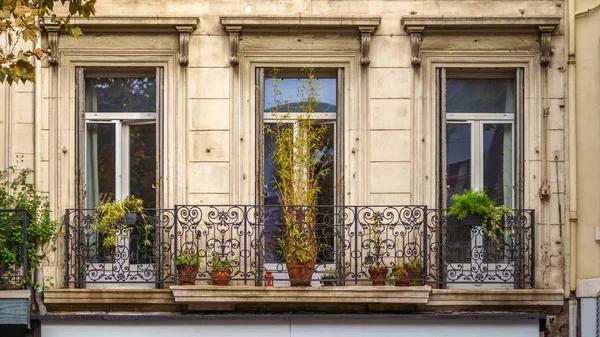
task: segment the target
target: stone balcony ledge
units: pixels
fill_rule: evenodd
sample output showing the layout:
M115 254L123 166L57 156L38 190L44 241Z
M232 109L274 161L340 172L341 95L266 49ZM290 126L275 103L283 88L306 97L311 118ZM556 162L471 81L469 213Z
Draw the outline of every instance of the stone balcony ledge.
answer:
M307 287L262 287L233 285L224 287L208 285L177 286L165 289L53 289L45 292L45 302L50 312L80 312L84 311L107 312L115 311L132 312L182 312L186 311L221 312L341 312L367 313L372 312L434 312L457 311L492 312L496 311L525 312L560 311L564 302L564 293L562 289L521 289L515 290L461 289L433 289L429 286L398 287L390 286L381 287L365 286Z

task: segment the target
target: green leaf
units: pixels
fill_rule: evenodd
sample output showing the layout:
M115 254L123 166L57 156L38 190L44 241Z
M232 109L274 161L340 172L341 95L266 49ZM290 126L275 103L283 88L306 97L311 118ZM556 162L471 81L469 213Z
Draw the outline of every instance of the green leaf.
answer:
M76 1L72 0L71 0L69 4L69 13L72 15L76 14L79 8L79 4Z
M70 31L70 33L73 37L77 38L82 35L83 35L83 33L80 27L72 27Z

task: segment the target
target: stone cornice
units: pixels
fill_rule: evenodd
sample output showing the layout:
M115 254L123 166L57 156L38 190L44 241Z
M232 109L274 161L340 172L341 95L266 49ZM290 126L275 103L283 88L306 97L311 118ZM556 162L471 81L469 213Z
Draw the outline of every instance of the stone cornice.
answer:
M421 60L421 42L423 38L423 33L447 32L468 32L472 33L489 32L496 32L505 33L511 31L526 31L539 33L541 37L540 42L540 62L544 67L549 63L551 55L551 45L550 47L551 33L560 22L561 17L557 16L527 16L511 17L507 16L499 17L484 16L478 17L454 17L432 16L403 16L401 20L401 24L404 29L411 37L411 62L413 66L419 67Z
M182 67L186 67L189 62L189 36L197 27L200 20L196 17L158 16L96 16L89 19L90 20L78 17L71 18L71 23L76 26L82 29L84 34L91 33L113 34L152 33L179 34L179 62ZM58 41L59 29L59 25L54 22L46 22L43 26L47 32L50 50L49 63L54 66L58 65L59 59L58 55L59 51Z
M528 17L524 16L512 17L507 16L499 17L484 16L478 17L455 17L433 16L402 16L401 23L404 29L408 31L409 28L415 26L422 26L427 30L431 28L442 28L446 29L457 28L463 28L471 31L475 31L483 29L504 28L526 28L528 27L537 29L540 26L555 26L560 23L561 17L557 16L534 16Z
M264 31L271 32L285 31L289 29L305 30L314 29L330 31L342 30L347 31L353 31L359 34L361 51L361 65L366 66L370 64L369 54L371 39L371 35L375 32L381 21L380 16L295 16L291 17L287 16L222 16L220 19L221 24L230 37L230 64L235 67L239 62L239 57L238 52L240 35L242 31L247 32L255 31L264 32Z
M199 17L175 16L95 16L88 19L73 16L71 19L71 24L80 27L84 33L165 33L179 33L178 27L189 27L191 31L195 30L199 22ZM42 25L47 29L50 27L57 27L58 25L52 22L46 22Z
M381 18L378 16L288 16L222 16L220 19L222 25L226 28L229 26L241 26L242 28L255 27L267 28L282 27L319 27L323 28L356 27L370 27L374 29L380 24Z

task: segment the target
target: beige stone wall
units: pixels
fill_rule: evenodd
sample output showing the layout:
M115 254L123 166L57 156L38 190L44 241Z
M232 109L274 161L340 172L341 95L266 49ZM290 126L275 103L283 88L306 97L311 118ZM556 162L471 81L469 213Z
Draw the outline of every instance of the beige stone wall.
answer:
M13 163L31 167L38 163L40 189L49 193L56 218L60 217L66 208L74 206L74 72L75 65L126 64L127 57L134 54L140 65L166 64L168 68L165 84L169 91L165 110L170 122L166 129L164 205L250 203L254 194L253 116L252 81L241 68L238 74L229 65L229 38L218 20L220 16L243 15L249 3L245 1L170 1L104 0L97 3L97 15L152 15L197 16L200 24L190 37L188 68L167 60L178 55L178 37L176 33L131 35L90 34L77 40L60 35L61 64L57 69L46 65L38 78L41 82L39 125L34 125L34 85L16 86L0 90L0 133L2 150L0 162L3 167ZM523 9L525 16L563 16L562 2L528 1L265 1L251 2L252 15L288 16L381 16L381 22L372 39L369 70L336 56L336 52L358 55L360 48L357 34L341 43L338 34L284 34L276 44L266 35L242 35L241 52L249 63L254 51L266 48L295 57L308 52L333 51L331 59L349 67L351 74L346 104L352 129L345 129L346 165L344 171L348 204L434 204L436 187L434 176L435 154L430 150L434 140L431 120L421 116L432 116L431 77L425 71L415 72L410 62L410 39L400 24L401 17L413 13L418 16L520 16ZM539 65L539 41L536 33L496 35L484 34L424 35L423 48L434 59L436 50L467 54L477 52L480 58L490 57L495 60L517 56L523 58L498 64L528 67L526 113L530 115L526 129L528 144L526 176L527 207L536 208L537 287L560 288L563 284L565 215L565 144L565 44L562 24L553 33L552 42L555 52L549 67L547 87ZM542 161L543 131L542 108L549 105L548 171L551 195L548 201L541 201L538 194L544 172ZM46 273L59 281L62 277L62 243L59 239L59 249ZM598 269L582 267L586 275L598 275ZM586 111L592 121L597 102ZM40 141L39 153L34 153L34 140ZM594 17L579 20L592 26ZM559 203L562 207L562 231L559 219ZM595 156L579 155L593 163ZM589 197L587 207L598 209ZM581 237L592 237L582 228ZM580 118L580 125L593 126ZM600 215L585 221L593 223ZM591 190L597 184L586 183ZM597 131L585 137L596 137ZM599 249L592 241L589 247Z
M597 204L600 199L600 172L598 168L600 164L600 135L598 131L600 123L600 9L585 15L578 16L575 21L576 88L577 136L577 211L578 219L576 240L577 244L576 250L577 258L576 270L577 278L577 295L585 297L594 297L600 290L600 243L595 240L595 229L600 226L600 209ZM576 1L576 11L583 11L597 5L597 1Z

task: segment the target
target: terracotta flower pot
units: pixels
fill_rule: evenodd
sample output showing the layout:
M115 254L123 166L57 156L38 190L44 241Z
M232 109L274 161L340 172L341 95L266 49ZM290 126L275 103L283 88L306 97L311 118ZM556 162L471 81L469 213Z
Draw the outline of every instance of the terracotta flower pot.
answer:
M227 286L229 283L230 278L231 280L231 271L223 271L211 270L211 275L213 279L213 284L219 286Z
M310 286L311 284L312 275L314 271L314 262L307 262L303 263L295 262L291 262L286 264L290 281L291 286Z
M178 281L180 285L194 285L196 280L196 278L198 271L198 266L184 265L177 265L178 277Z
M388 268L384 266L376 267L371 266L369 269L369 273L372 280L372 285L375 286L383 286L385 285L385 281L388 273Z
M399 273L397 272L401 269L396 267L392 269L392 276L394 277L395 285L396 286L409 286L410 281L409 280L409 276L407 272L402 267L403 273Z

